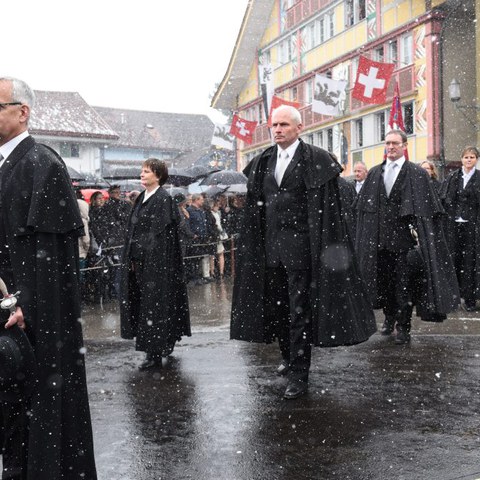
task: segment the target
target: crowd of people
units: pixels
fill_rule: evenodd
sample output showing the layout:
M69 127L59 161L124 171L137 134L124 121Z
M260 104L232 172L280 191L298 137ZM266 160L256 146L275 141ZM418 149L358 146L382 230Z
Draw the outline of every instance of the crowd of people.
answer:
M232 261L235 238L238 233L245 195L230 195L218 194L211 197L204 193L194 194L176 193L173 198L180 214L180 226L179 231L186 281L194 286L214 281L221 281L232 273ZM90 198L90 206L82 197L81 190L77 190L77 196L86 234L79 239L80 265L82 276L83 297L88 302L96 303L118 298L119 290L119 270L126 228L131 211L140 192L134 191L122 198L119 185L111 185L108 190L109 199L105 200L103 191L95 191Z
M81 281L88 285L90 272L99 271L89 263L89 254L110 259L99 270L108 274L97 286L108 285L103 294L119 299L122 338L135 340L135 349L146 354L140 370L159 369L182 337L191 335L187 282L203 283L222 278L235 268L230 338L266 344L278 340L282 360L275 373L288 379L284 399L293 400L307 393L312 347L351 346L368 340L377 331L373 309L383 309L385 317L380 334L393 337L396 345L410 344L413 308L422 320L439 323L460 306L472 312L480 295L480 252L479 245L480 175L476 167L480 153L476 147L466 147L461 154L461 168L449 174L442 184L436 183L434 165L424 161L421 166L405 159L408 137L398 129L385 134L385 160L368 172L365 164L356 164L354 184L340 178L342 169L333 155L300 139L303 128L300 111L285 105L272 111L273 144L247 165L248 191L245 197L169 195L164 186L168 179L167 164L154 158L144 161L140 175L144 190L123 201L118 186L111 185L106 203L101 191L92 195L90 209L81 198L76 198L64 162L53 149L37 143L27 132L34 94L22 80L0 77L0 276L12 291L21 291L19 298L3 293L10 306L0 311L0 414L3 478L37 480L69 478L97 479L86 380L81 322ZM226 254L234 237L236 252L234 264Z

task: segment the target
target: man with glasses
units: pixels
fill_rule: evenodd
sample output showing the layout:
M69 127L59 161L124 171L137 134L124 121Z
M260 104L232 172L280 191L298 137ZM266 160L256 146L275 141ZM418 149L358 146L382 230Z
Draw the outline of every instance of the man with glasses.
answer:
M404 153L407 147L407 136L402 130L392 130L385 137L386 161L370 170L356 202L357 216L356 248L359 258L360 266L375 308L383 308L385 319L381 332L384 336L392 334L396 328L395 345L409 344L413 305L416 305L417 315L428 321L441 321L446 318L446 314L456 309L460 299L452 262L447 248L442 226L443 208L425 170L419 166L405 159Z
M24 329L33 346L37 368L37 380L31 398L22 397L14 401L6 401L0 384L0 405L2 410L4 439L2 447L3 463L3 478L14 479L58 480L69 478L81 478L96 479L92 434L87 392L80 316L78 237L83 234L83 226L76 198L63 160L51 149L38 143L29 135L28 124L35 97L29 86L21 80L4 77L0 80L0 275L12 290L21 292L17 308L0 328L12 328L15 324Z

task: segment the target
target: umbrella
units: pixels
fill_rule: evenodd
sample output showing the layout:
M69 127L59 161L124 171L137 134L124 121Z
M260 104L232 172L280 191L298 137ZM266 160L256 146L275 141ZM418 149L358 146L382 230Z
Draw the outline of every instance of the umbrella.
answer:
M195 181L195 177L189 173L185 169L175 168L173 167L168 170L169 175L168 176L167 183L171 184L175 186L187 186Z
M170 187L172 188L167 188L167 191L169 195L173 197L176 195L181 194L186 196L187 194L188 196L188 190L187 188L177 187Z
M211 167L207 165L193 165L193 166L186 168L185 171L186 172L194 177L195 180L206 177L207 176L212 173L216 172L221 171L220 169Z
M75 181L75 180L79 181L81 180L85 180L86 176L86 174L83 174L79 172L73 168L67 165L67 170L69 175L71 179Z
M247 185L242 183L243 184L237 184L229 185L227 188L227 192L225 193L239 194L243 194L247 193Z
M205 178L199 185L224 185L243 184L247 184L247 177L241 172L236 171L232 170L223 170L216 172L212 173Z
M206 189L204 193L208 196L210 197L214 197L224 193L228 188L228 186L224 186L222 187L214 185L213 185Z

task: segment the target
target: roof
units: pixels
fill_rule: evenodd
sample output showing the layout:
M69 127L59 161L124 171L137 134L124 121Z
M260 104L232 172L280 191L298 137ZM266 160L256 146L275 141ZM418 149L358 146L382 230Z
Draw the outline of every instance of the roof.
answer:
M223 79L213 97L211 104L212 108L221 109L236 110L237 96L242 90L248 79L252 67L258 54L258 47L266 29L275 0L249 0L245 14L227 70Z
M79 137L105 139L117 139L118 135L92 107L76 92L37 91L34 92L36 99L29 124L29 130L32 134L41 135L71 137Z
M157 150L190 151L205 147L210 145L215 124L206 115L198 114L189 114L154 112L101 107L94 107L106 122L118 133L120 138L114 145L125 147Z

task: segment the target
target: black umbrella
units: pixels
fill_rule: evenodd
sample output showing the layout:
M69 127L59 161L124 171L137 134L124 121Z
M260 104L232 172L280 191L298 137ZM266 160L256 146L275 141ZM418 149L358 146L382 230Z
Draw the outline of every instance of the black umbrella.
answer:
M188 196L188 189L180 187L172 187L166 189L169 195L173 197L176 195L181 194L186 196L187 194Z
M175 168L173 167L168 169L169 177L168 175L167 183L176 186L187 186L195 181L195 177L189 173L185 169Z
M236 171L232 170L222 170L209 174L205 179L200 182L200 185L221 185L246 184L247 182L247 177L241 172Z
M225 192L226 192L228 188L227 186L221 187L214 185L213 185L204 191L204 192L207 196L212 197L212 198L224 193Z
M205 177L212 173L216 172L221 171L220 169L211 167L207 165L194 165L185 169L186 172L191 175L197 180Z
M85 180L86 176L86 174L78 172L78 171L71 167L67 165L67 170L70 177L73 181L76 181Z

